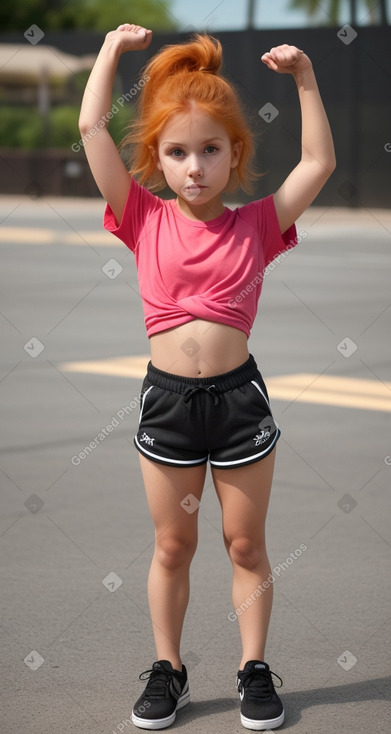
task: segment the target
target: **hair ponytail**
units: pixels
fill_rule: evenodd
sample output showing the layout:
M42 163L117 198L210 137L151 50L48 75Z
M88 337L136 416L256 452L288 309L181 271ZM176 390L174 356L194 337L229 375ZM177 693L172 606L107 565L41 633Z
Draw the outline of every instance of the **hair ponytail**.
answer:
M166 46L151 59L144 68L143 72L146 82L139 96L137 104L138 114L137 120L131 124L130 131L121 144L121 150L129 145L133 146L131 165L131 173L137 176L140 182L148 185L150 189L159 190L166 185L162 173L156 169L155 155L159 136L165 124L173 114L189 111L192 100L199 107L224 126L232 142L242 141L242 150L238 168L233 169L227 190L234 190L239 184L246 191L251 192L250 182L259 176L250 169L249 161L254 152L253 137L242 112L238 97L232 86L220 73L222 62L222 46L218 40L208 35L196 34L192 40L185 43Z

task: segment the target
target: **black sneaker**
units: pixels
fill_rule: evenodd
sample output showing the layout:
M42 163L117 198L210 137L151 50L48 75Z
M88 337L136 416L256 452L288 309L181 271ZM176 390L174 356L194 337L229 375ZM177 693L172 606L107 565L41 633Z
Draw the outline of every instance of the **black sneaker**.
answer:
M152 669L144 672L139 676L140 680L149 680L143 693L136 702L132 712L132 722L139 728L154 730L166 728L174 722L176 717L176 711L187 705L190 701L190 695L186 668L182 664L182 671L175 670L169 661L163 660L153 663Z
M239 670L237 676L237 686L241 700L241 722L244 727L256 731L269 730L280 727L284 720L284 707L274 688L272 677L274 674L280 681L282 686L282 679L270 670L268 664L261 661L254 660L247 662L243 670Z

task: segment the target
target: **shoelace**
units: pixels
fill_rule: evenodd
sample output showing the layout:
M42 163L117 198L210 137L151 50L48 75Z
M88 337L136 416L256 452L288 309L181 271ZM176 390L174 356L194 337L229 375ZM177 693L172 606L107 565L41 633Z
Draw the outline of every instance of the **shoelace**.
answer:
M171 673L163 668L158 669L154 668L145 671L138 676L141 681L147 680L149 681L146 688L148 694L157 697L165 697L167 689L170 683L172 677Z
M273 684L272 675L280 681L280 685L276 686L280 689L283 685L283 682L281 678L271 670L270 671L257 669L250 672L246 672L239 681L238 688L240 692L245 687L249 687L252 693L256 695L268 693L270 695L273 691Z
M216 391L215 385L211 385L204 386L202 385L196 385L190 388L185 392L184 397L184 402L188 402L192 397L195 393L201 390L204 390L214 397L214 405L217 405L219 401L219 395Z

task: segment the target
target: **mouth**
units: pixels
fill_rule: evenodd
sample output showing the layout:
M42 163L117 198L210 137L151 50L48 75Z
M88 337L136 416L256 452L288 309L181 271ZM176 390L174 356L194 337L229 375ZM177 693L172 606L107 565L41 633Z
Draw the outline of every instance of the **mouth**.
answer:
M190 183L185 185L181 188L181 192L187 199L192 200L198 196L202 190L208 188L205 186L200 184Z

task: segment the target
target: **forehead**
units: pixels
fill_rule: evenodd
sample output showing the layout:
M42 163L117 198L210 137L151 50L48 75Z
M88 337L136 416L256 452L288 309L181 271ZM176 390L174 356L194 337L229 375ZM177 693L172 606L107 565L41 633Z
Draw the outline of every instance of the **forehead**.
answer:
M178 143L188 141L192 142L208 140L212 138L217 137L227 140L228 136L223 125L208 114L197 107L193 107L187 112L175 114L165 125L159 137L159 143L163 143L166 141Z

